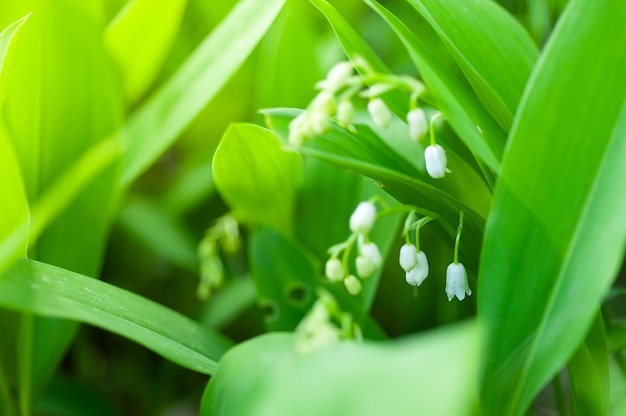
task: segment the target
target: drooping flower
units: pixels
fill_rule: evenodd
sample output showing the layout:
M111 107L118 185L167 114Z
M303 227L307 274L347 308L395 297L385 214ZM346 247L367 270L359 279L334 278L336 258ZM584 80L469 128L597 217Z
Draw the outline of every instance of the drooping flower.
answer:
M455 295L461 302L467 296L469 296L473 293L469 287L467 273L465 268L462 263L452 263L447 267L446 280L446 286L445 291L450 302Z
M390 111L385 104L379 97L369 101L367 108L369 113L372 118L375 125L383 129L387 127L390 123L393 117Z
M361 255L356 257L355 263L357 274L360 278L364 279L368 278L374 274L378 268L371 258Z
M360 203L352 214L349 222L350 226L350 230L355 233L366 234L370 232L373 227L375 221L376 215L376 207L372 202L364 201Z
M376 268L380 268L383 262L381 254L376 244L372 242L368 243L363 243L359 245L359 251L361 256L368 258L371 262Z
M436 179L444 177L446 172L446 167L447 161L444 149L438 144L434 144L427 147L425 151L425 161L426 169L428 173L431 177Z
M399 261L400 265L405 272L408 272L416 266L418 261L417 253L418 253L416 246L412 244L405 244L400 248Z
M429 128L428 123L425 112L420 108L416 108L407 113L407 121L409 128L409 135L412 140L417 141L423 138L427 133Z
M347 290L350 294L355 296L359 294L361 292L362 288L362 287L361 283L357 277L353 275L348 275L344 280L344 284Z
M406 279L407 283L413 286L420 286L423 282L428 276L429 270L429 265L426 257L424 251L417 252L417 262L416 266L406 273Z
M328 260L325 265L325 274L328 279L333 282L338 282L342 280L344 276L344 271L341 262L338 258L333 257Z
M299 147L308 139L312 136L312 129L310 117L308 112L304 111L290 122L289 127L289 143L294 146Z
M351 62L347 61L343 61L336 64L331 68L327 74L326 79L320 81L317 85L318 88L334 93L339 90L345 86L348 80L353 73L353 66Z
M340 125L346 128L352 121L353 116L354 112L354 107L351 101L347 100L343 100L338 103L337 109L337 119Z

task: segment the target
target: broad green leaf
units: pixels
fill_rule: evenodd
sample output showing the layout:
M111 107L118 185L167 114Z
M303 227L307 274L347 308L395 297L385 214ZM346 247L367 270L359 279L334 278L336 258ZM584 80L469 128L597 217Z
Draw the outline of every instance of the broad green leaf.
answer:
M0 34L0 108L1 110L4 102L6 78L5 70L6 62L11 59L8 58L12 43L19 30L30 15L29 14L14 22L4 29Z
M253 281L249 276L241 277L237 276L227 282L225 285L209 297L199 316L198 321L207 327L217 329L224 327L245 310L253 306L256 298L256 293Z
M300 150L303 154L313 156L333 164L343 169L355 172L372 179L385 191L402 203L417 206L423 213L438 218L438 222L449 235L454 238L460 210L465 211L465 226L460 248L462 260L470 270L477 270L484 219L472 209L448 193L440 189L448 179L435 180L420 171L388 147L368 126L356 125L357 133L352 133L335 126L327 133L307 142ZM288 122L299 113L286 109L273 109L265 112L268 125L286 140Z
M213 164L213 173L216 186L221 195L242 220L255 224L263 224L288 233L292 226L292 212L296 189L302 175L301 158L295 151L283 150L281 141L270 131L251 124L232 124L225 133L215 154Z
M626 241L626 197L622 185L626 172L626 68L626 56L621 45L626 44L626 30L621 21L626 12L626 3L620 0L604 0L592 3L582 0L572 0L552 36L528 86L511 133L510 144L496 190L494 205L487 226L482 254L478 293L478 312L487 332L482 375L482 403L485 414L522 414L538 391L564 364L582 340L622 262ZM594 103L589 107L578 103Z
M188 0L171 0L155 6L154 2L150 0L130 0L109 25L104 33L104 40L108 50L117 64L122 80L125 98L127 102L132 103L139 99L149 86L155 77L175 37Z
M121 180L121 186L128 186L169 147L194 118L216 94L245 60L257 44L281 9L285 0L241 0L226 18L202 43L185 63L130 119L125 129L128 140L128 147Z
M482 103L505 130L509 130L520 99L531 71L539 55L539 51L526 31L514 17L492 0L480 0L469 2L462 0L409 0L409 2L437 32L461 67Z
M610 391L608 354L607 350L606 337L602 316L599 312L587 336L567 365L572 395L573 406L575 415L600 415L607 414L609 409L609 396Z
M476 97L438 62L420 40L406 27L402 21L374 0L366 0L367 4L373 9L387 22L400 38L407 49L412 60L418 68L430 94L435 98L438 107L446 117L457 134L476 156L495 172L500 171L500 160L506 139L506 134L498 124L484 108Z
M472 415L478 350L476 328L472 325L466 324L400 340L396 342L365 342L361 344L342 342L305 354L296 351L296 337L292 334L276 334L264 335L239 345L225 355L216 373L209 383L202 400L201 415L238 415L242 416L289 415L316 415L340 416L347 415L378 416L384 414L407 415Z
M49 265L30 260L19 260L0 276L0 306L24 312L78 321L97 326L128 338L146 347L179 365L206 374L212 374L216 369L219 358L231 345L229 341L217 333L196 323L181 315L154 302L101 281Z
M349 295L342 284L333 284L321 278L322 266L303 248L268 228L260 228L253 233L250 243L250 265L252 277L256 285L259 304L264 313L264 320L269 329L275 331L293 330L312 306L317 296L317 288L323 287L334 296L343 311L349 312L361 327L365 336L378 339L385 337L384 333L366 313L361 301Z

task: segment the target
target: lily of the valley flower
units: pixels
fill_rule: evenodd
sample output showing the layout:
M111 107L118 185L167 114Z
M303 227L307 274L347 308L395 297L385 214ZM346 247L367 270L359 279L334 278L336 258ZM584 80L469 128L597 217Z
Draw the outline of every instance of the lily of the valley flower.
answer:
M371 258L361 255L356 257L355 263L357 274L360 278L365 279L371 276L375 273L378 268L376 264L372 260Z
M372 118L375 125L383 129L387 127L390 123L393 117L390 111L384 103L379 97L369 101L367 108L369 113Z
M336 64L330 69L325 79L317 84L317 87L330 92L334 93L344 87L349 79L353 73L353 66L351 62L347 61L343 61Z
M347 100L343 100L338 103L337 109L337 119L339 123L342 127L347 127L352 121L354 113L354 107L351 101Z
M376 268L380 268L383 262L381 254L376 244L372 242L368 243L363 243L359 245L359 251L361 256L368 258L371 262Z
M447 267L446 280L446 286L445 291L450 302L455 295L461 302L466 296L470 296L472 292L468 284L468 279L466 270L462 263L452 263Z
M428 133L429 127L428 122L426 118L425 112L420 108L416 108L410 111L407 115L407 121L409 128L409 135L412 140L418 141L424 137Z
M353 275L348 275L344 280L344 284L347 290L350 294L355 296L359 294L361 292L362 288L362 287L361 283L357 277Z
M406 279L407 283L413 286L420 286L423 282L428 276L429 272L429 265L425 254L422 250L417 253L417 264L410 270L406 274Z
M350 230L354 233L364 234L368 234L373 227L375 221L376 215L376 208L373 202L365 201L360 203L352 214L349 221L350 226Z
M344 272L343 267L341 261L337 258L330 258L325 265L325 274L328 279L333 282L338 282L342 280L344 276Z
M412 244L404 244L400 250L399 261L400 265L405 272L409 272L412 269L417 265L418 261L417 253L418 253L416 246Z
M446 172L446 167L447 161L444 149L438 144L434 144L427 147L425 151L425 161L426 169L428 173L431 177L436 179L444 177Z

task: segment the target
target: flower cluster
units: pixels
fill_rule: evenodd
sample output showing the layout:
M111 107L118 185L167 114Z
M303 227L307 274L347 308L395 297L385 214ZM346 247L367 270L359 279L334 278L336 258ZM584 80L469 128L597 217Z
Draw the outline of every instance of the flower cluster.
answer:
M381 129L387 129L394 116L381 97L382 94L395 89L405 90L410 93L409 105L410 109L406 116L409 138L417 142L425 138L430 131L430 145L425 149L424 156L427 173L434 179L445 177L447 161L443 147L435 142L434 123L442 115L438 113L429 121L425 110L417 106L419 97L425 90L424 85L416 79L406 76L376 73L364 59L356 58L353 63L346 61L340 62L330 69L325 79L317 83L316 87L319 91L306 110L292 120L289 126L289 141L293 146L300 147L305 141L327 132L331 126L331 117L335 114L338 124L345 128L352 128L351 124L354 114L353 97L357 95L368 100L367 109L373 123ZM361 75L355 74L355 68Z
M346 241L329 248L330 257L325 266L325 275L332 282L343 282L348 292L353 295L358 295L362 288L360 279L365 279L370 277L382 267L383 261L381 254L377 245L369 239L369 235L374 225L376 218L376 207L372 201L362 201L356 208L349 219L349 227L352 233ZM356 243L358 252L355 261L356 274L351 274L348 265L351 252ZM338 259L341 254L342 260Z

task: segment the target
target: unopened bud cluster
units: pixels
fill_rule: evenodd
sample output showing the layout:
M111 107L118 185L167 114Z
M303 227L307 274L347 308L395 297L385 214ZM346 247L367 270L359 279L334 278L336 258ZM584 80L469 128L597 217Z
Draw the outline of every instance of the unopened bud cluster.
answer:
M325 79L315 84L319 92L306 109L289 123L289 141L293 146L300 147L305 141L327 132L331 127L331 117L335 116L339 125L345 128L351 127L354 114L354 106L351 100L357 95L368 100L367 109L374 125L381 129L386 129L395 118L381 97L384 93L396 89L407 90L410 94L409 106L410 110L406 116L409 138L417 142L425 138L428 134L430 127L431 145L426 148L424 155L427 173L434 178L442 178L447 171L446 166L447 161L443 148L435 143L434 130L431 125L436 117L429 121L424 109L417 106L418 98L426 89L418 79L406 76L376 73L365 60L358 58L352 63L347 61L339 62L328 73ZM356 67L362 75L355 74Z
M330 248L329 252L331 256L325 264L325 275L331 282L342 282L349 293L353 295L358 295L362 289L361 279L367 279L377 272L382 266L383 260L378 247L375 243L369 240L369 235L375 223L377 210L373 202L363 200L356 208L349 219L349 227L352 233L346 241ZM351 273L348 263L350 259L350 253L356 244L357 254L353 264L355 273Z

